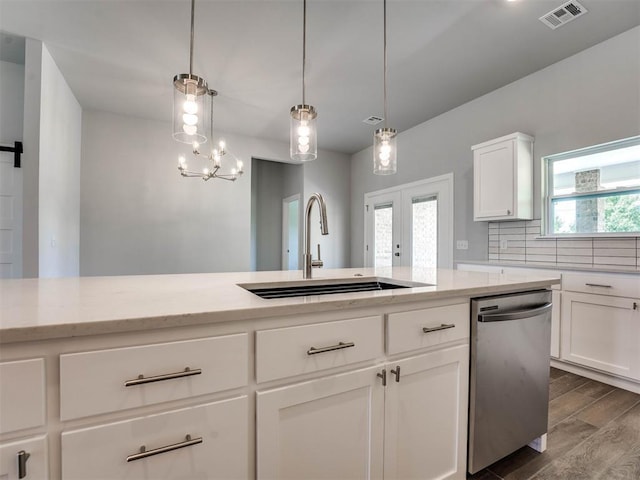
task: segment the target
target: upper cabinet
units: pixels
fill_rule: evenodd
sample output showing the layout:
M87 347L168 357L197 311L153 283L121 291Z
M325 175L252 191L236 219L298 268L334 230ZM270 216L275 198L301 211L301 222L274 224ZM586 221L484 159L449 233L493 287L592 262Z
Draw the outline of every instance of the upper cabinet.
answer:
M525 134L518 132L472 146L474 165L474 221L509 220L529 220L533 218L533 144L534 138Z

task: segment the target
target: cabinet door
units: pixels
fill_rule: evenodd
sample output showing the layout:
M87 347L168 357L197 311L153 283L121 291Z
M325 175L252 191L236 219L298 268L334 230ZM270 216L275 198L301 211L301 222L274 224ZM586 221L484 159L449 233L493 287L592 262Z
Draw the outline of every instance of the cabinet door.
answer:
M429 353L392 363L387 366L388 371L400 369L399 382L397 373L389 376L386 394L385 417L385 442L384 479L464 479L466 475L469 347L464 345Z
M474 220L484 220L492 218L502 218L507 219L515 215L515 172L514 141L510 140L483 147L474 151Z
M124 421L66 432L62 433L62 477L66 480L100 480L225 479L248 479L249 456L248 451L248 419L249 415L247 397L243 396L232 399Z
M553 290L552 293L552 302L553 306L552 308L551 331L551 344L550 355L554 358L560 358L560 348L561 328L561 324L560 320L561 316L561 305L562 295L560 291Z
M382 478L382 465L384 406L384 389L377 374L382 368L369 368L257 393L257 478L262 479L365 479Z
M640 343L640 314L637 306L640 301L632 299L570 292L563 292L562 305L562 359L625 377L640 379L640 355L638 347Z
M5 480L16 480L20 478L27 480L31 479L44 480L48 479L47 448L46 436L41 436L13 442L9 442L0 444L0 479ZM22 452L26 459L23 463L22 468L19 467L18 455ZM23 477L19 475L21 469Z

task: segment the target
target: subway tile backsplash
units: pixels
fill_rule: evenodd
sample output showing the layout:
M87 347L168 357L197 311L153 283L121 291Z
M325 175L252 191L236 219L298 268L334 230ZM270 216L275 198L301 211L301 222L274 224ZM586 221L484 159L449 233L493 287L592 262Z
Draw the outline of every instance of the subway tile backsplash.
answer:
M599 269L607 269L640 271L640 237L610 238L540 238L541 232L541 220L532 220L531 221L503 222L489 222L488 236L489 235L488 252L489 262L504 262L535 265L550 264L561 267L569 268L573 267L580 268L591 267Z

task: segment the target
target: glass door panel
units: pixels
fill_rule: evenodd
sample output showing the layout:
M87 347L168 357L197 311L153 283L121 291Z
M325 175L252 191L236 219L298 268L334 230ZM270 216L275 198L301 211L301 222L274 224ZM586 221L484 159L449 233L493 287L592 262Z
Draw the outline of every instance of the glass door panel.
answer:
M438 208L438 203L437 196L419 197L412 199L411 226L411 242L412 246L411 265L413 266L427 268L437 268L438 252L437 246L438 240L438 220L437 216Z

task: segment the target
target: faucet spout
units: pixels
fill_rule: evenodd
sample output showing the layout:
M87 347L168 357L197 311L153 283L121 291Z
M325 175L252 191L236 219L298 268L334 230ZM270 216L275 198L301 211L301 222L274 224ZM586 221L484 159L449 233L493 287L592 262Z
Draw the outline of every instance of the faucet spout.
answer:
M311 211L314 203L318 203L320 218L320 227L322 235L328 235L328 226L325 201L320 193L313 193L310 197L307 203L305 213L305 228L304 232L305 246L305 250L303 260L303 278L307 279L312 277L312 266L322 266L322 263L319 258L317 262L312 261L310 234L310 221Z

